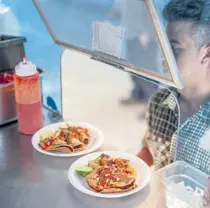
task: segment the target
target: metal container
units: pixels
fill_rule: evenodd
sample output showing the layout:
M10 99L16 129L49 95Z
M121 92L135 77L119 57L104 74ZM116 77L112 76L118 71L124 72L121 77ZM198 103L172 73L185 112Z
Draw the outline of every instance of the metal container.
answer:
M17 119L16 110L15 98L14 89L14 84L12 83L4 85L1 86L0 84L0 125L2 125L15 120Z
M20 37L4 35L0 35L0 72L5 70L14 69L17 64L22 61L25 54L24 47L24 42L26 42L26 38L24 37Z
M17 120L16 105L15 99L14 84L12 81L11 83L3 85L0 85L0 126L16 120ZM40 72L41 80L41 87L42 85L42 81L43 71L40 69L37 70Z

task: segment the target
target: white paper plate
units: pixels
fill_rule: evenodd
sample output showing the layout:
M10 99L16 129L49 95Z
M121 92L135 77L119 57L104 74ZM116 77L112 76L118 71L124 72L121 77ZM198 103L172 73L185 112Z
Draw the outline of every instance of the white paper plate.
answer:
M151 177L151 173L150 169L144 161L135 156L126 153L114 151L106 151L104 152L99 152L90 154L82 157L75 161L71 166L68 172L68 177L71 184L78 190L86 194L93 196L104 198L116 198L128 196L138 192L146 187L150 181ZM131 191L123 193L113 193L107 194L94 192L94 191L90 189L85 180L86 179L82 177L74 170L78 167L79 167L87 166L89 160L93 160L102 154L102 153L107 154L114 158L121 158L130 160L132 166L134 166L137 172L137 178L136 182L138 186L137 188Z
M91 125L86 123L74 122L61 122L55 124L49 125L43 128L35 133L32 138L32 144L34 148L35 149L40 152L46 155L61 157L69 157L78 156L90 153L97 150L98 149L102 146L104 139L103 133L97 128ZM49 152L42 150L39 146L40 136L42 133L43 132L49 129L55 131L60 128L58 127L66 126L66 124L70 125L71 126L78 126L86 128L89 130L90 137L91 141L86 150L79 152L67 154L65 153L53 152Z

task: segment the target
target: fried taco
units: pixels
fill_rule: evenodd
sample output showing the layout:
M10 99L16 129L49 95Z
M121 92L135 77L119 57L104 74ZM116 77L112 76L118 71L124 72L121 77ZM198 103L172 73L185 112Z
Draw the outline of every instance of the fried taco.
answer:
M126 192L136 188L138 186L135 184L136 180L136 172L134 168L130 165L129 161L121 159L112 159L108 158L110 159L103 159L100 161L100 165L91 172L86 178L87 183L91 189L92 189L97 192L106 193L113 193Z
M74 149L72 145L68 144L66 144L66 142L60 139L61 140L55 139L57 140L53 139L46 139L41 141L40 141L39 145L42 150L48 151L59 152L66 153L70 153L74 152Z
M75 151L81 151L86 149L86 145L78 140L79 139L74 138L72 139L71 140L71 144L73 147Z
M47 129L41 132L39 144L39 147L43 150L48 151L61 152L66 153L79 152L85 150L88 146L86 145L90 143L90 139L88 129L86 128L75 126L69 126L67 123L65 126L61 126L58 130L54 131L50 130L52 129Z
M102 154L94 160L92 160L88 161L88 167L90 167L94 169L103 164L102 160L103 161L105 159L109 159L110 157L111 156L104 154Z

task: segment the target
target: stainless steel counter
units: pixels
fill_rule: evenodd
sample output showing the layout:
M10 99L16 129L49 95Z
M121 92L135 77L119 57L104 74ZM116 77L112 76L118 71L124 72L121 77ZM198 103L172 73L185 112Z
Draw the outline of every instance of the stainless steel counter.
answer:
M0 208L77 208L109 208L114 207L127 208L138 207L146 198L149 191L148 186L146 189L139 193L129 197L118 199L102 199L91 197L81 193L72 187L67 178L67 171L70 166L77 158L59 158L46 156L34 150L31 144L31 136L22 135L18 133L17 124L11 124L11 125L0 128Z

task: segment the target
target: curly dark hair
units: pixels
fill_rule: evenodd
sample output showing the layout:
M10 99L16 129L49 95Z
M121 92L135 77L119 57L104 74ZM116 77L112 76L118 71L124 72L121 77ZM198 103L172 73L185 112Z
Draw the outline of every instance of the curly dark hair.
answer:
M187 21L192 22L195 29L195 35L194 33L197 42L196 43L197 47L199 48L205 45L210 45L210 0L171 0L165 7L163 11L164 18L169 22L176 21Z

